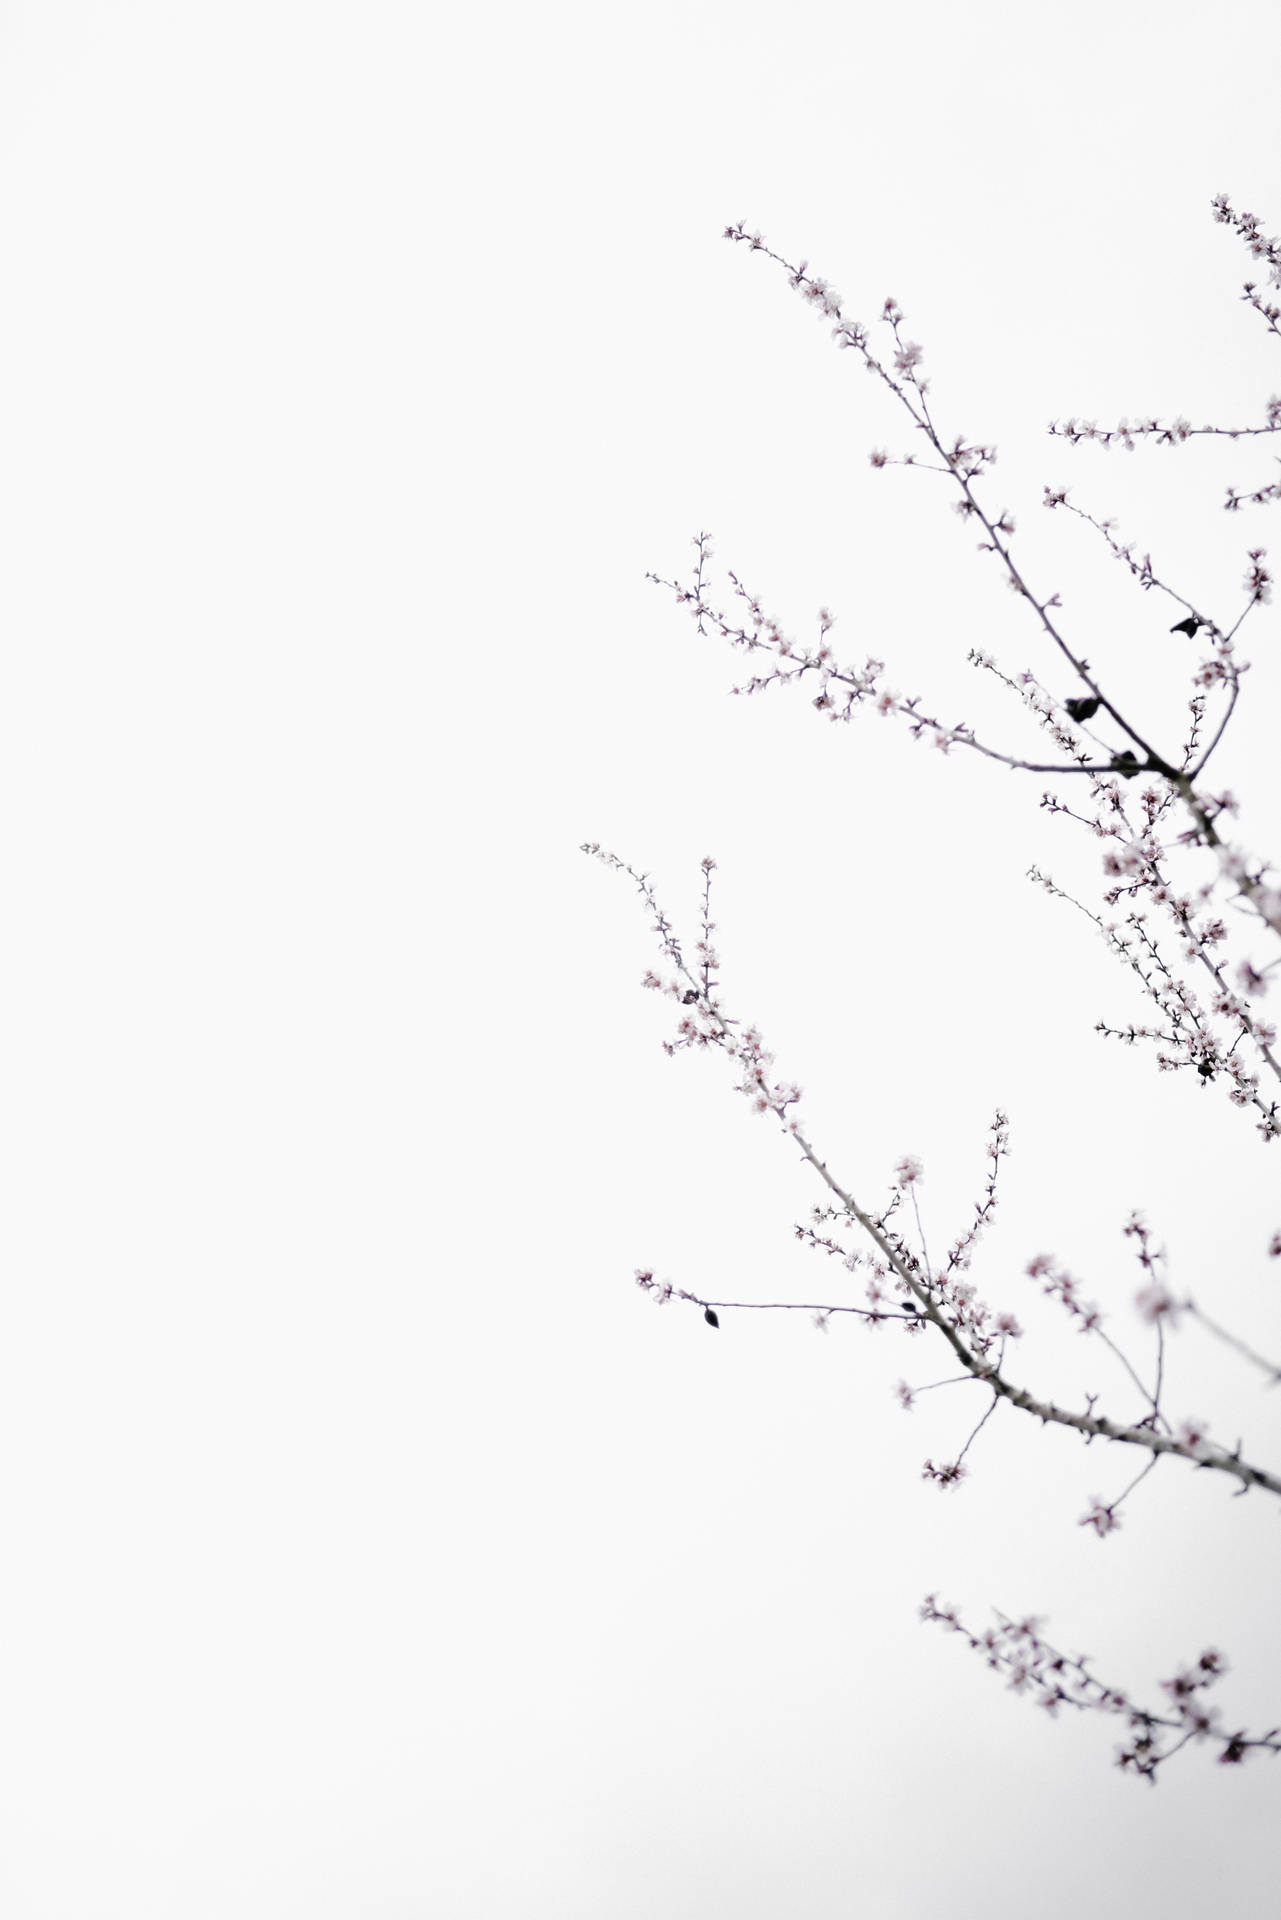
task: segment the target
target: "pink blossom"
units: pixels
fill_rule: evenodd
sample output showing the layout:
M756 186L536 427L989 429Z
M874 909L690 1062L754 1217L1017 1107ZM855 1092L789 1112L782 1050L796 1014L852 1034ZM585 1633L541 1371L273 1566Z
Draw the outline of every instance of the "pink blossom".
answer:
M922 1470L922 1477L933 1481L940 1486L955 1487L967 1474L967 1468L959 1461L944 1464L937 1466L927 1458Z
M1143 1319L1153 1326L1163 1319L1174 1326L1182 1309L1163 1284L1155 1280L1138 1291L1135 1297L1135 1305Z
M1114 1511L1097 1496L1092 1499L1089 1509L1077 1524L1092 1527L1100 1539L1119 1528L1120 1522Z
M1236 978L1243 991L1249 998L1261 998L1267 991L1269 983L1266 974L1257 970L1249 961L1242 961L1236 971Z

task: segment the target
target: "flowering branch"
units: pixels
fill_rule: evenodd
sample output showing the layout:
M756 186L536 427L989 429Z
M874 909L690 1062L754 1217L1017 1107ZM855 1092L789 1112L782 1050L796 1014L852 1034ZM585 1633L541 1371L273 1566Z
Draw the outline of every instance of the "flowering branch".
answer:
M883 687L884 662L869 657L861 666L839 664L829 639L835 616L820 611L818 639L810 645L793 641L733 572L728 579L743 610L736 616L712 603L707 582L710 536L696 535L697 566L691 583L650 575L690 609L701 632L714 631L736 648L774 656L768 668L734 690L749 693L811 677L813 707L830 720L848 722L860 704L905 718L911 732L946 753L956 744L1016 770L1088 777L1091 810L1079 813L1048 793L1041 804L1069 815L1115 845L1105 857L1105 870L1121 883L1106 896L1107 903L1142 892L1174 921L1188 957L1206 966L1216 986L1209 1015L1159 952L1137 909L1130 911L1128 937L1091 915L1172 1023L1176 1053L1161 1057L1161 1065L1193 1066L1205 1081L1222 1072L1233 1103L1256 1108L1260 1135L1268 1141L1281 1133L1277 1104L1262 1099L1248 1057L1281 1081L1281 1061L1272 1050L1276 1029L1255 1015L1247 1002L1267 990L1269 967L1243 959L1234 991L1208 947L1227 936L1222 920L1192 918L1223 880L1271 934L1281 935L1281 891L1262 868L1222 839L1218 822L1235 804L1229 795L1207 795L1195 785L1226 734L1246 667L1235 658L1234 639L1249 611L1269 600L1271 584L1262 549L1250 550L1243 607L1224 629L1158 576L1148 554L1140 562L1105 522L1071 504L1065 490L1045 490L1046 505L1065 508L1098 531L1144 592L1155 586L1188 611L1171 631L1208 633L1213 649L1194 671L1189 733L1178 753L1158 751L1112 700L1052 617L1059 595L1037 596L1011 556L1014 521L1007 510L993 518L979 500L974 484L996 459L991 446L942 438L931 413L919 344L904 339L902 310L889 299L881 315L893 341L892 365L873 354L865 327L844 317L837 293L802 264L794 267L739 224L725 233L783 266L791 283L834 327L837 344L853 350L902 405L938 460L875 453L873 464L923 465L952 479L959 491L958 510L985 530L979 547L1002 560L1009 583L1032 608L1043 631L1089 691L1057 699L1028 672L1012 682L985 653L971 652L970 660L1019 694L1060 755L1048 764L980 741L965 721L946 722L923 709L918 695L902 698ZM1195 896L1177 891L1167 876L1156 828L1176 799L1194 822L1177 844L1212 851L1217 869ZM1133 745L1104 747L1102 760L1084 749L1082 737L1101 745L1088 724L1105 713ZM1226 690L1225 705L1207 745L1200 740L1206 697L1216 687ZM1141 822L1131 820L1122 786L1144 772L1155 777L1140 792ZM1215 1038L1210 1014L1236 1029L1232 1045ZM1167 1037L1159 1030L1131 1028L1128 1037ZM1244 1038L1249 1056L1235 1053Z
M1029 1616L1017 1621L997 1613L998 1626L977 1635L965 1626L955 1609L938 1603L932 1594L922 1603L921 1618L961 1635L993 1670L1007 1674L1012 1691L1032 1694L1052 1718L1063 1705L1125 1718L1131 1737L1117 1752L1117 1766L1155 1783L1158 1767L1194 1740L1216 1743L1220 1764L1240 1764L1250 1750L1281 1752L1281 1726L1252 1737L1242 1729L1226 1733L1219 1725L1218 1708L1205 1706L1203 1697L1226 1672L1226 1663L1218 1652L1207 1649L1194 1665L1161 1682L1173 1709L1163 1715L1138 1706L1122 1690L1095 1678L1087 1656L1066 1656L1042 1636L1039 1619Z
M1065 1409L1008 1380L1000 1365L1006 1342L1022 1332L1011 1315L994 1316L959 1273L968 1262L968 1247L936 1277L887 1224L864 1209L832 1173L802 1130L793 1110L802 1097L799 1085L770 1078L771 1059L758 1030L728 1016L716 991L704 987L684 959L680 944L646 876L594 842L582 850L630 877L643 898L664 955L676 972L665 981L650 970L643 983L672 997L680 1007L676 1039L663 1044L670 1055L687 1048L716 1048L727 1054L742 1077L737 1087L758 1113L771 1113L834 1197L843 1223L859 1227L882 1257L873 1270L872 1306L879 1310L890 1275L915 1312L897 1314L916 1331L921 1322L937 1329L966 1373L989 1387L995 1398L1046 1423L1068 1427L1087 1437L1142 1448L1154 1457L1167 1453L1238 1480L1242 1492L1256 1486L1281 1496L1281 1477L1243 1460L1239 1444L1233 1452L1210 1445L1198 1429L1171 1433L1128 1363L1124 1363L1151 1410L1138 1425L1112 1419L1094 1411ZM1081 1306L1073 1283L1046 1255L1029 1264L1029 1274L1043 1279L1046 1291L1058 1297L1086 1332L1100 1332L1098 1311ZM690 1291L656 1287L651 1273L643 1272L637 1281L664 1300L675 1295L707 1310L734 1310L738 1303L708 1300ZM899 1187L910 1188L921 1176L920 1164L908 1157L898 1166ZM998 1114L992 1150L995 1158L1007 1152L1004 1117ZM826 1316L839 1310L834 1305L804 1309ZM702 862L706 887L715 862ZM987 1216L994 1193L994 1178L989 1182ZM880 1312L864 1312L863 1319L885 1318Z
M1236 711L1247 666L1234 649L1244 619L1272 596L1263 547L1249 550L1243 604L1225 625L1200 610L1104 521L1047 487L1043 502L1090 525L1141 591L1163 593L1181 613L1169 632L1204 641L1192 678L1186 735L1177 748L1155 745L1106 692L1100 676L1063 632L1058 593L1037 593L1013 556L1014 518L979 498L997 455L990 445L942 434L932 411L920 344L906 338L903 312L891 298L880 314L891 344L879 357L829 284L774 252L740 224L725 236L769 257L910 418L920 451L872 453L873 466L921 466L956 487L955 511L980 530L979 551L993 555L1076 685L1068 696L1026 671L1013 678L977 649L969 659L1013 694L1052 744L1048 763L980 741L965 721L946 722L883 685L884 662L839 663L830 640L835 616L821 609L815 641L795 642L732 571L730 606L717 606L709 580L710 536L700 532L689 580L650 578L672 591L697 624L764 663L735 693L804 683L819 714L847 724L860 706L897 718L945 754L958 745L1016 771L1086 777L1086 800L1069 805L1047 790L1041 807L1074 820L1103 843L1104 906L1125 916L1106 920L1033 867L1030 877L1086 914L1159 1011L1160 1026L1096 1029L1126 1042L1153 1040L1162 1070L1193 1069L1203 1085L1219 1078L1234 1105L1252 1109L1264 1140L1281 1135L1281 1111L1258 1091L1262 1072L1281 1082L1275 1029L1256 1009L1281 961L1244 954L1229 974L1229 923L1214 907L1220 887L1251 930L1281 936L1281 891L1271 871L1222 838L1222 822L1237 810L1230 792L1208 793L1200 783ZM583 849L632 879L648 909L665 968L643 982L677 1002L678 1026L665 1049L718 1048L733 1064L736 1088L758 1113L770 1114L828 1191L795 1237L851 1274L864 1268L865 1302L721 1301L637 1271L636 1283L661 1305L674 1298L697 1307L714 1330L725 1312L805 1311L824 1332L839 1313L922 1340L933 1329L960 1370L921 1386L899 1381L894 1393L906 1411L921 1392L977 1382L987 1402L954 1460L923 1463L925 1478L953 1489L967 1476L966 1457L1000 1405L1143 1454L1143 1464L1111 1500L1095 1495L1078 1523L1102 1539L1116 1531L1124 1504L1166 1455L1277 1495L1281 1476L1212 1441L1199 1419L1171 1420L1165 1408L1167 1332L1187 1316L1277 1383L1281 1369L1169 1288L1163 1253L1137 1213L1125 1225L1144 1278L1135 1302L1155 1344L1150 1387L1055 1256L1038 1253L1025 1270L1079 1329L1109 1350L1143 1410L1123 1419L1099 1411L1098 1393L1067 1409L1017 1384L1005 1358L1023 1331L1012 1313L991 1311L967 1277L974 1249L996 1205L998 1163L1008 1151L1007 1120L998 1112L991 1132L987 1180L971 1221L939 1264L930 1259L918 1197L922 1168L910 1155L899 1161L889 1202L875 1213L831 1172L799 1121L800 1086L777 1077L759 1030L729 1015L720 993L711 912L712 860L704 859L700 933L689 960L647 877L593 842ZM1117 1764L1152 1781L1163 1762L1193 1742L1216 1742L1221 1763L1239 1763L1250 1750L1281 1751L1281 1727L1258 1736L1223 1729L1203 1697L1225 1671L1217 1652L1163 1683L1170 1709L1155 1714L1096 1678L1084 1656L1065 1656L1043 1639L1035 1620L1007 1621L978 1637L931 1597L922 1614L958 1632L1020 1691L1032 1690L1052 1715L1062 1704L1124 1716L1129 1730ZM1281 432L1281 399L1270 399L1262 426L1194 429L1186 422L1051 427L1060 437L1133 447L1142 437L1172 446L1201 433L1235 437ZM1221 196L1214 207L1281 285L1281 247ZM1179 856L1210 853L1214 869L1194 888L1174 879ZM1281 313L1248 281L1244 297L1277 335ZM1228 507L1281 497L1281 482L1244 496L1229 489ZM1183 969L1194 961L1211 983L1204 1005ZM1281 1257L1281 1230L1268 1251Z

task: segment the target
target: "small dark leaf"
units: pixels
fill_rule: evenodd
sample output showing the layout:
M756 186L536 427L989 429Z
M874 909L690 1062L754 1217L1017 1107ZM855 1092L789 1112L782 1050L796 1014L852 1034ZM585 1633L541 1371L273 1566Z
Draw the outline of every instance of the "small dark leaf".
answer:
M704 1319L712 1328L719 1328L719 1320L717 1315L711 1307L705 1307L704 1314Z
M1097 697L1081 697L1069 699L1065 703L1068 714L1075 722L1082 723L1092 718L1099 708L1101 703Z

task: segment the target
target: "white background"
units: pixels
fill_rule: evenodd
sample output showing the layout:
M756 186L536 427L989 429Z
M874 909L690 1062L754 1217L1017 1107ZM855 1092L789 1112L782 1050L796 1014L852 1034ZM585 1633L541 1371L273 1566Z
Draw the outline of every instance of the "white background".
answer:
M766 1033L834 1170L877 1205L902 1152L924 1157L926 1231L943 1248L969 1214L996 1105L1013 1124L1002 1211L975 1278L1025 1322L1028 1384L1072 1398L1119 1385L1022 1276L1032 1253L1054 1250L1143 1356L1124 1218L1143 1206L1183 1290L1275 1352L1280 1161L1221 1097L1093 1034L1144 1009L1082 919L1027 884L1033 859L1097 899L1097 847L1036 807L1042 781L928 753L887 721L824 729L801 695L728 701L739 666L643 578L683 568L698 527L798 636L830 605L840 650L999 740L1036 741L964 660L976 644L1059 685L1029 621L928 476L869 470L867 449L908 444L888 402L764 262L718 238L739 217L836 282L853 316L902 302L943 422L1001 446L986 497L1015 511L1028 568L1111 683L1172 732L1195 653L1081 526L1040 511L1041 483L1068 483L1224 622L1277 509L1224 517L1221 490L1274 477L1267 442L1106 454L1046 438L1050 417L1160 413L1252 423L1278 382L1274 342L1238 300L1246 253L1208 214L1216 190L1281 225L1272 6L927 4L902 15L808 4L444 9L408 4L45 4L0 10L0 465L6 1221L2 1423L4 1911L15 1920L171 1916L742 1917L1258 1914L1275 1896L1275 1766L1183 1757L1154 1792L1112 1770L1113 1726L1049 1722L915 1613L923 1594L1050 1615L1050 1630L1140 1697L1208 1643L1228 1651L1227 1721L1281 1720L1275 1514L1171 1463L1147 1481L1106 1543L1076 1523L1134 1469L1010 1415L990 1422L955 1493L919 1478L969 1432L967 1388L897 1411L892 1385L947 1370L893 1335L787 1316L658 1312L630 1283L637 1265L716 1298L832 1298L841 1278L794 1246L790 1228L817 1196L783 1142L731 1095L723 1061L662 1056L667 1012L636 984L654 954L638 902L577 846L594 838L646 869L690 932L702 854L715 854L725 995ZM1248 846L1276 851L1276 607L1250 617L1248 700L1220 758ZM1188 1329L1175 1341L1169 1404L1267 1452L1276 1409L1251 1374Z

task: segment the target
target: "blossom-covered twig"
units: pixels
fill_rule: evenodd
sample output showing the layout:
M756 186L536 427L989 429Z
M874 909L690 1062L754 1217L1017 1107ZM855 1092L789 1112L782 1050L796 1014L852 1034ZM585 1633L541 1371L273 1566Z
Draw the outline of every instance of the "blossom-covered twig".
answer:
M1211 425L1194 427L1183 417L1165 423L1154 417L1145 417L1132 422L1124 419L1112 428L1102 429L1092 422L1070 420L1049 424L1049 433L1075 443L1089 442L1105 447L1119 445L1132 452L1138 439L1152 439L1158 445L1178 445L1193 437L1224 437L1233 439L1272 434L1281 429L1281 396L1272 396L1267 403L1265 420L1262 424L1226 427Z
M1220 1764L1238 1764L1253 1751L1281 1752L1281 1726L1259 1735L1223 1728L1217 1706L1207 1706L1204 1696L1226 1673L1226 1662L1216 1650L1205 1650L1194 1665L1159 1683L1170 1703L1164 1713L1141 1707L1121 1689L1096 1678L1087 1655L1066 1655L1044 1638L1039 1618L1027 1616L1017 1621L997 1613L998 1625L977 1635L966 1626L957 1611L930 1594L921 1605L921 1619L961 1635L990 1668L1007 1676L1011 1690L1030 1696L1053 1717L1063 1706L1124 1718L1130 1738L1117 1750L1116 1765L1155 1784L1158 1768L1190 1743L1205 1741L1217 1746Z
M982 743L964 721L948 723L921 710L920 696L899 696L879 684L886 665L869 656L862 666L838 663L828 638L835 619L825 609L819 613L819 639L809 646L786 635L779 623L764 612L759 597L748 592L734 572L728 575L734 593L747 607L746 624L711 603L705 584L712 543L706 532L693 537L698 556L695 578L689 583L651 573L649 580L672 591L678 603L688 607L701 633L711 628L731 645L744 650L773 653L776 663L731 690L735 695L750 695L815 676L811 705L832 722L849 722L856 708L865 702L882 716L897 714L907 722L910 732L945 753L956 744L1010 768L1023 771L1103 775L1115 770L1115 755L1096 765L1084 754L1075 765L1060 761L1044 764ZM1065 735L1062 744L1070 749L1072 741ZM1149 767L1135 758L1135 767Z

